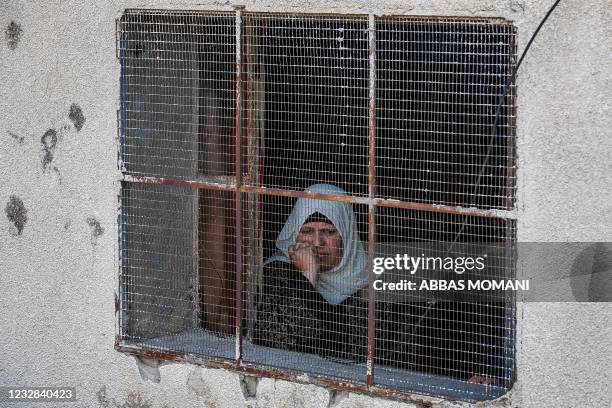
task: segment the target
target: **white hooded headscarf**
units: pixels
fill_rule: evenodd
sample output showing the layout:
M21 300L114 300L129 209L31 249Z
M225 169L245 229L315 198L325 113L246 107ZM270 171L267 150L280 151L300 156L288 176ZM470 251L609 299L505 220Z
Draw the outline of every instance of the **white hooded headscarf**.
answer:
M309 216L317 212L328 218L334 225L341 235L343 243L343 255L341 261L333 268L328 271L320 272L317 284L315 288L330 304L339 304L368 284L367 265L367 257L358 233L354 212L350 203L329 201L317 199L299 198L287 220L276 241L276 247L280 250L265 261L264 265L277 261L292 263L289 254L289 247L295 244L300 229ZM341 188L327 184L314 184L304 191L309 192L329 194L347 194Z

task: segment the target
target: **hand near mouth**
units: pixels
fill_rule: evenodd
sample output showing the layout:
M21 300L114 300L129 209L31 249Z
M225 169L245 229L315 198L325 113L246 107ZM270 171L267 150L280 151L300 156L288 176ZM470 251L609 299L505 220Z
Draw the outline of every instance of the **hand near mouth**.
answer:
M301 273L310 281L313 286L316 286L318 279L318 274L320 270L320 259L321 257L317 252L315 247L308 243L299 243L299 242L294 245L290 246L288 250L292 262Z

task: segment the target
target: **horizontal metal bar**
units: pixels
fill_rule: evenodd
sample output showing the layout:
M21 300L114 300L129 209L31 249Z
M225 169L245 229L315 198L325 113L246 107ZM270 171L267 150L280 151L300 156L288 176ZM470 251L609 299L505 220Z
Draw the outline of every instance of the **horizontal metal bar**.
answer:
M185 188L218 190L223 191L235 191L235 179L231 176L226 176L203 178L196 180L182 180L144 176L137 176L125 174L123 176L123 181L137 183L149 184L166 185Z
M118 338L115 343L115 349L120 352L155 359L196 364L212 368L219 368L261 377L267 377L306 384L312 384L333 389L394 399L415 404L419 407L431 407L434 402L426 397L420 398L411 393L379 386L368 386L364 384L343 381L333 380L316 374L277 369L262 365L246 363L242 361L238 364L233 360L228 360L204 356L197 356L192 354L169 351L160 351L145 349L139 346L127 344ZM446 400L458 400L455 398L445 397Z
M485 17L481 16L475 17L465 16L451 16L429 15L424 16L412 15L413 16L391 15L382 14L376 17L376 21L379 22L400 21L401 22L405 21L426 22L441 22L473 24L486 23L503 26L511 26L513 22L501 17ZM384 29L379 29L378 31L384 31Z
M271 188L243 185L238 189L243 193L254 193L264 195L297 198L308 198L351 203L356 204L371 205L420 211L491 218L510 219L514 220L518 219L516 211L493 209L480 209L473 207L450 206L446 205L423 203L385 199L333 194L327 194ZM150 184L170 185L185 188L208 189L224 191L235 191L236 187L232 177L212 178L191 181L161 178L140 176L124 175L122 181ZM222 180L227 181L225 185Z
M382 14L375 16L376 21L382 20L385 22L391 20L426 22L437 21L457 23L489 23L497 25L509 25L513 22L501 17L465 16L437 16L429 15L425 16L393 15ZM251 18L277 18L281 17L298 18L336 18L346 20L367 21L369 15L353 13L351 14L337 13L299 13L277 12L256 12L246 11L246 7L242 6L243 16ZM236 15L232 12L199 10L193 10L141 9L126 9L123 16L157 15L174 16L185 16L211 18L232 18Z

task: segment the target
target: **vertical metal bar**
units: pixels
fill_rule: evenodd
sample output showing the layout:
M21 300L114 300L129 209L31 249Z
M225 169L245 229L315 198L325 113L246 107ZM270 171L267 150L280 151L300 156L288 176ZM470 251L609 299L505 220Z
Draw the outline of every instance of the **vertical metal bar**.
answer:
M506 109L507 119L506 125L507 131L505 135L506 141L506 158L507 162L506 171L506 209L512 210L516 199L514 193L516 184L515 159L515 150L516 136L515 131L516 103L513 85L514 72L516 68L516 47L514 26L509 29L508 54L508 64L506 77L510 77L510 83L505 85L509 87L507 97L504 103L508 104ZM514 373L515 364L509 367L509 363L515 354L516 336L516 294L511 291L505 293L505 318L504 349L503 353L504 359L503 364L504 387L510 387ZM515 221L504 219L506 236L504 264L504 279L516 279L516 256L517 247L515 243ZM511 270L511 276L507 275Z
M374 199L376 195L375 138L376 136L376 64L375 31L375 18L373 14L369 14L368 18L369 54L369 118L368 135L369 151L368 174L369 195L370 199ZM373 370L375 351L375 293L373 284L375 279L373 271L373 260L375 255L376 233L376 206L370 201L368 216L368 278L369 282L368 289L368 336L367 359L367 386L373 386Z
M192 309L192 327L196 329L200 327L201 309L201 300L202 296L200 282L201 245L200 238L200 211L201 196L205 193L199 189L193 189L193 195L192 199L194 204L192 211L193 221L193 251L195 267L192 271L191 284L190 282ZM194 180L199 176L200 172L199 158L200 154L200 120L196 120L193 124L193 135L196 135L192 140L192 159L191 172ZM199 115L201 110L200 90L201 84L200 73L192 74L191 81L193 85L192 95L195 100L192 109L193 115L199 119ZM186 59L190 59L190 68L197 73L200 67L199 54L201 50L201 46L196 42L188 44ZM190 36L195 36L194 29L196 26L193 15L188 22L188 31Z
M246 142L247 161L246 178L243 184L258 186L259 175L260 151L260 138L261 124L258 117L259 101L258 86L261 79L259 74L262 63L258 52L260 43L261 35L260 21L247 18L244 30L244 72L246 80L245 88ZM256 320L256 295L258 288L259 255L262 242L260 235L259 215L257 211L258 207L259 195L255 193L246 194L247 233L245 237L245 269L244 274L245 278L246 314L246 328L247 338L251 339Z
M128 295L129 291L129 276L126 272L124 267L127 263L128 259L128 241L125 237L128 221L126 210L127 206L123 204L128 191L128 183L121 182L121 188L119 197L120 211L118 223L119 223L119 246L120 250L119 269L119 296L121 304L121 310L119 314L120 324L120 333L121 339L127 338L129 331L129 306L130 304ZM118 112L118 132L119 138L118 161L118 168L124 175L126 171L124 159L126 154L126 143L125 130L127 127L126 101L127 95L127 73L125 47L123 43L123 27L120 20L116 20L118 25L117 28L117 49L120 65L120 108Z
M245 71L246 83L245 89L246 121L247 155L246 184L251 185L256 184L254 181L256 172L255 165L258 157L256 153L254 144L256 139L254 126L255 122L253 118L254 114L254 75L253 73L254 67L257 63L256 51L254 51L255 34L257 31L252 24L246 24L245 31L245 39L244 43L245 53ZM254 329L255 318L253 314L255 309L255 302L253 289L256 288L252 280L255 269L253 265L253 261L254 257L253 250L256 240L254 236L257 225L254 210L256 194L250 193L246 195L247 199L246 206L247 219L245 243L245 253L246 299L246 310L247 336L250 336Z
M236 336L235 355L237 365L241 363L242 353L242 337L241 333L242 319L242 256L241 227L242 209L241 194L240 190L241 186L241 157L242 149L241 145L242 115L242 53L241 40L242 10L244 6L236 8L236 69L235 139L235 231L236 239L235 243L236 251L236 282L235 305L236 313L235 322Z
M196 329L200 327L201 307L200 272L200 235L200 222L199 224L201 196L202 192L200 189L193 189L193 200L194 204L193 213L193 220L192 222L194 226L192 235L193 251L195 261L195 265L191 279L190 286L191 290L190 299L192 303L192 327Z

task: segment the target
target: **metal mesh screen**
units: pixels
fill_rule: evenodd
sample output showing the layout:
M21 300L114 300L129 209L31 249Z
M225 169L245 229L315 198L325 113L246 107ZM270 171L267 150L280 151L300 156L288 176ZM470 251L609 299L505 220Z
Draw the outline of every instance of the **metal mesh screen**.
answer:
M356 194L367 195L368 131L368 39L366 18L358 18L307 16L289 16L281 18L274 16L257 15L245 18L244 56L247 71L258 72L253 87L258 91L246 93L247 115L255 117L265 114L265 141L262 152L266 178L252 181L255 185L301 191L313 183L327 182L351 190Z
M415 389L434 394L440 383L424 381L425 374L433 374L445 378L455 378L467 383L462 389L456 384L446 383L445 387L451 387L460 395L473 397L483 391L470 389L468 380L476 376L486 378L491 388L485 393L496 394L511 386L514 363L514 299L512 293L500 291L481 293L450 291L399 291L377 292L377 307L383 303L392 312L381 320L389 322L397 321L401 323L401 331L392 325L378 332L376 337L377 363L375 381L388 386ZM508 244L514 240L515 222L510 220L416 211L395 208L383 207L377 211L377 257L391 257L406 253L433 259L410 279L418 286L424 281L438 279L457 282L462 279L511 279L515 277L513 260L514 248ZM473 270L460 275L441 271L440 263L436 265L436 259L455 259L476 258L486 253L486 270L479 274ZM399 268L385 271L385 282L400 282L410 276ZM398 375L398 366L424 374L420 377L405 377Z
M512 74L512 65L515 57L514 28L509 24L489 24L476 21L442 20L427 21L420 19L393 18L379 21L376 32L377 60L377 179L379 196L409 201L454 205L512 209L515 188L514 161L515 127L511 97L499 100ZM499 102L501 107L497 127L492 127ZM513 84L508 95L514 95Z
M162 335L177 333L197 323L197 316L193 316L195 290L194 286L196 259L195 260L194 236L197 205L197 191L165 186L124 183L122 190L122 200L121 244L123 251L123 286L128 314L124 316L126 328L133 338L146 339Z
M133 11L126 13L118 24L118 51L121 64L120 161L125 176L122 188L121 246L122 334L124 338L149 347L229 358L234 357L234 336L235 261L230 255L235 252L235 233L229 221L234 207L230 192L194 189L185 184L159 185L160 180L191 181L204 179L216 183L227 183L231 169L235 100L235 55L234 15L227 13L203 13L151 11Z
M475 400L498 397L511 387L513 374L515 302L511 294L497 292L474 296L379 292L373 290L373 258L420 252L453 257L488 253L486 278L513 279L515 163L514 84L502 98L512 73L515 54L514 27L502 20L293 15L236 12L228 13L129 10L118 23L118 55L121 63L120 162L123 173L120 226L120 341L143 350L163 351L182 358L211 357L260 373L308 373L365 390L403 390ZM400 269L386 273L386 280L398 282L405 277ZM423 268L422 277L443 277L435 266ZM486 379L487 385L471 383L474 376Z
M156 11L126 13L118 25L118 50L121 63L121 161L127 175L193 179L203 176L224 176L229 172L231 138L233 131L235 88L234 84L235 68L234 56L235 52L234 17L228 14L175 13Z
M296 202L295 198L272 196L253 197L261 202L260 226L255 232L262 234L260 243L265 263L256 266L258 281L246 286L252 302L247 307L248 340L264 347L245 349L244 362L260 363L275 367L296 369L310 373L357 381L366 381L365 367L368 341L367 334L367 289L360 290L349 300L340 304L329 303L326 299L312 289L312 285L280 252L277 245L279 233L285 226ZM321 237L325 242L319 253L320 257L330 256L335 249L346 250L351 246L355 247L352 253L359 257L359 249L365 261L364 243L367 236L367 208L363 205L344 204L354 213L356 230L353 236L334 240ZM311 200L305 204L309 213L322 206L338 205L332 201ZM278 353L270 352L271 348L291 351L279 357Z

